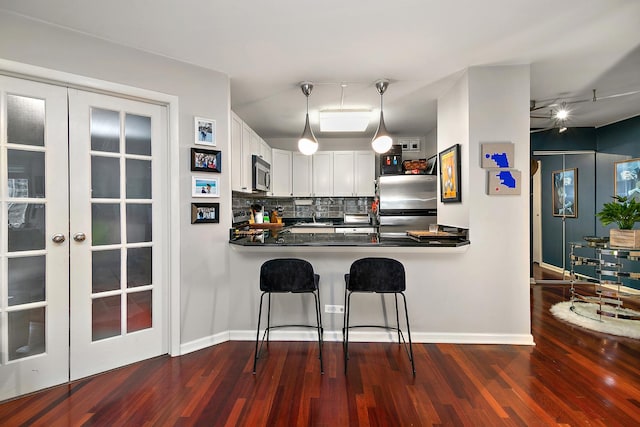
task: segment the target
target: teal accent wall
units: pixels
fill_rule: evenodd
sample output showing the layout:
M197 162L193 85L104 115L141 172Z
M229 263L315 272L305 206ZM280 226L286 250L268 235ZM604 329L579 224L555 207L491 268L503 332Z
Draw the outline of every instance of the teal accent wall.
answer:
M614 162L640 157L640 115L620 122L598 128L570 128L562 134L558 133L557 129L531 134L531 142L532 158L540 160L542 164L538 173L542 173L542 239L543 263L563 267L563 249L565 266L569 268L569 241L582 241L585 235L608 235L608 230L613 226L603 227L595 215L614 193ZM564 242L562 232L562 218L552 216L552 173L565 168L578 168L578 218L566 218ZM570 151L594 150L595 154L577 154L534 156L533 151Z

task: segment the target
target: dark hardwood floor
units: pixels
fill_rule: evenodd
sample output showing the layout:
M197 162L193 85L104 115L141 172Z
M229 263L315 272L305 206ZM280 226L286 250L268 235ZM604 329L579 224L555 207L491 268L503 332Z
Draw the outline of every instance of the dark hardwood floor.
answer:
M551 305L568 297L568 290L561 286L531 285L531 319L536 346L428 344L414 344L417 375L412 377L406 354L397 344L357 343L350 344L349 372L344 376L341 343L329 342L324 343L325 373L320 375L316 344L312 342L274 342L270 346L268 355L259 361L257 376L252 374L253 342L229 342L176 358L161 357L0 404L0 425L88 426L405 426L452 425L487 426L545 426L549 425L630 426L640 425L640 341L591 332L557 320L548 312Z

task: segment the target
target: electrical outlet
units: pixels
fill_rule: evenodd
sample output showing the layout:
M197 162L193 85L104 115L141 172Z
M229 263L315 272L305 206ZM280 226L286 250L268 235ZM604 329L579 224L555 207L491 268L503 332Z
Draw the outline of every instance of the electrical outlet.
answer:
M344 313L344 306L342 305L325 305L325 313Z

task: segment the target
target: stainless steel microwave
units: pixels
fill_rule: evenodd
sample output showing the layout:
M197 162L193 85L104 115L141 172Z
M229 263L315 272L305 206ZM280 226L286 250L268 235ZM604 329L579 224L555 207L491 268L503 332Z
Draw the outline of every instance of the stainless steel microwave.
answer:
M270 171L270 164L268 163L260 157L252 154L252 191L270 191L271 178Z

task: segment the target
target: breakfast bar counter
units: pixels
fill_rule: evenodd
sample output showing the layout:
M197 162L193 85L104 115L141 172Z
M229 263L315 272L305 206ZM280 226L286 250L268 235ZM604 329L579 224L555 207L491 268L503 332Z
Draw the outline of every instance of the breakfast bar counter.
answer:
M336 252L344 249L367 252L383 250L399 251L454 252L466 251L466 247L470 244L465 233L457 237L445 236L441 238L434 237L418 241L407 236L401 237L384 237L376 233L293 233L286 229L280 230L252 230L253 234L235 235L231 236L229 243L235 248L243 250L255 249L260 250L273 249L281 251L298 250L308 248L314 251L325 250Z

